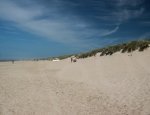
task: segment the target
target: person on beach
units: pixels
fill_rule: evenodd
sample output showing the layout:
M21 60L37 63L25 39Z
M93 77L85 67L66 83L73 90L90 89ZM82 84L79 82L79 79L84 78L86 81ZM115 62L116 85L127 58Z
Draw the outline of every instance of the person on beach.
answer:
M71 56L71 64L73 60Z
M73 62L77 62L77 59L75 58L74 57Z
M71 64L73 62L77 62L77 58L74 56L72 56L71 59Z

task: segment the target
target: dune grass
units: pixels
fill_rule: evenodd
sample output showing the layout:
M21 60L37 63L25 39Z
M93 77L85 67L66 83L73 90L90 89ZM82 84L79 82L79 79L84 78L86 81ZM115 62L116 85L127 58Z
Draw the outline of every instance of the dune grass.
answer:
M61 56L48 58L48 60L52 60L56 58L60 59L61 60L68 58L72 56L74 56L78 58L85 58L89 57L94 56L98 53L100 53L100 56L113 55L115 53L120 51L122 53L128 52L128 53L132 52L136 50L140 51L144 51L145 49L149 47L150 41L150 39L148 39L146 40L131 41L129 42L120 44L106 47L102 48L95 49L88 52L78 54L64 55Z
M145 49L149 47L150 41L150 40L140 40L138 41L133 41L126 43L115 45L104 48L97 49L84 53L79 54L78 57L79 58L85 58L89 57L94 56L98 53L100 53L100 56L109 55L111 55L115 53L116 52L121 51L123 53L128 52L128 53L136 50L140 51L144 51Z

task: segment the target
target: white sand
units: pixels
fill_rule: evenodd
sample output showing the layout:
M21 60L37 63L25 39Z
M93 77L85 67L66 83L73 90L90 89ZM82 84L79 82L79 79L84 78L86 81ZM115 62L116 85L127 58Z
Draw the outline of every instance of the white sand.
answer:
M125 54L117 53L111 56L104 56L102 57L98 56L85 59L81 59L76 63L71 63L69 59L57 62L45 61L28 61L16 62L13 64L10 62L1 62L0 65L0 115L150 115L150 49L140 53L135 51L130 57L126 52Z

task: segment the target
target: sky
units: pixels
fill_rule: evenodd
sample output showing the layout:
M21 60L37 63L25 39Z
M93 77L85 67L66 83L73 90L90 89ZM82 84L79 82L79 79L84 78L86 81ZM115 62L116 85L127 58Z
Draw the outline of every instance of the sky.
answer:
M67 54L71 54L78 53L115 44L121 43L133 40L137 40L141 39L150 38L150 0L0 0L0 60L7 59L23 59L44 58L53 56L57 56Z

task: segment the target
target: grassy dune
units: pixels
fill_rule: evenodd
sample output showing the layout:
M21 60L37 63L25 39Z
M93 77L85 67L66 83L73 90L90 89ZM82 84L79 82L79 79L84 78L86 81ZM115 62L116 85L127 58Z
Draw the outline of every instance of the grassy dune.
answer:
M129 53L136 50L140 51L144 51L145 49L149 47L150 41L150 39L145 40L133 41L129 42L115 45L102 48L95 49L90 51L78 54L73 54L63 55L55 57L51 57L38 59L33 59L34 61L45 60L52 60L57 58L61 60L68 58L72 56L76 56L78 58L85 58L89 57L94 56L98 53L100 53L100 56L109 55L111 55L119 51L121 51L123 53L127 52Z
M85 53L80 54L76 55L80 58L85 58L93 56L97 54L97 53L101 53L100 56L109 55L111 55L116 52L121 51L122 53L135 51L136 50L140 51L144 51L145 49L149 47L150 41L150 40L141 40L139 41L133 41L126 43L115 45L103 48L96 49Z

